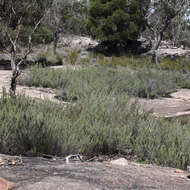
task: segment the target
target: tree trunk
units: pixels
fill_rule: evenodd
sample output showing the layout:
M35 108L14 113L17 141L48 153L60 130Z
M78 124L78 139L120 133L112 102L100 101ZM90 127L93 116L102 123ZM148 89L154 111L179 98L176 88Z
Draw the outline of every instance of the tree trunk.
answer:
M12 53L11 58L11 65L12 73L11 82L10 91L10 95L15 95L16 93L17 79L20 74L19 67L16 62L16 57L14 53Z
M56 30L54 33L54 45L53 52L55 56L57 52L57 48L58 36L58 32Z
M158 50L156 49L157 50L153 50L152 55L152 63L157 64L158 62Z
M155 34L154 38L152 50L152 63L158 64L158 49L161 43L163 34L161 33L162 34L157 34L155 31L155 33L154 36Z
M16 92L17 78L18 77L16 77L13 75L12 74L11 81L10 94L13 95L17 94L16 93Z

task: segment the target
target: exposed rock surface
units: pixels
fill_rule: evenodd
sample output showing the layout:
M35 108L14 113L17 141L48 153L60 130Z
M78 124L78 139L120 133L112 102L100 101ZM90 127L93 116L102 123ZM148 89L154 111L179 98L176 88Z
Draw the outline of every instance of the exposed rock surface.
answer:
M79 52L79 57L84 59L89 57L89 49L94 49L94 48L98 50L97 52L99 52L98 47L100 45L100 49L103 47L96 41L91 39L90 37L77 36L71 35L66 36L60 37L57 47L57 52L59 56L57 58L57 56L53 54L53 46L52 44L44 46L42 45L33 48L33 52L29 55L28 54L27 60L24 65L20 66L24 68L28 65L40 62L41 64L49 66L52 65L58 65L62 64L60 60L60 58L62 58L62 62L66 56L67 58L68 52L66 51L75 49ZM173 47L172 45L167 42L163 41L158 51L158 55L161 57L168 57L172 58L179 57L184 57L189 58L190 56L190 50L186 50L181 47L182 48ZM141 38L143 39L139 39L136 43L138 44L133 43L129 45L135 52L142 53L146 53L143 55L151 55L153 51L149 51L150 49L150 43L147 39ZM10 58L8 55L0 53L0 69L10 69ZM120 51L118 47L116 51ZM126 47L124 50L127 51ZM121 51L123 51L122 48Z
M66 47L77 48L88 49L88 48L96 46L98 43L98 42L93 40L89 37L78 36L74 35L70 35L68 36L64 36L59 39L59 46Z
M171 168L164 168L156 166L151 165L147 165L137 164L130 161L128 165L122 166L112 164L109 162L104 163L96 162L78 162L67 164L63 160L58 160L54 161L41 158L23 158L23 166L0 167L0 176L15 183L15 190L86 190L116 190L120 189L141 190L155 189L170 190L189 190L190 185L189 174L184 171L180 172L175 172L178 170Z
M128 161L124 158L119 158L121 159L114 160L110 162L112 164L122 166L127 166L128 165Z
M62 160L57 159L56 161L39 158L22 158L22 165L0 165L0 177L9 181L5 184L15 185L14 189L17 190L74 190L113 190L124 189L139 190L137 189L145 190L149 189L176 190L190 190L190 175L184 171L170 168L165 168L149 165L143 165L131 162L129 162L123 158L109 162L105 162L101 163L97 162L83 162L85 163L78 162L67 164ZM147 110L153 109L155 115L160 115L169 117L181 114L190 114L190 90L182 89L176 92L171 94L171 98L162 98L153 100L141 99L139 101L142 107ZM54 101L59 101L54 99L54 92L50 89L18 86L17 91L19 93L24 93L28 96L39 98L48 98ZM2 86L9 90L11 71L0 71L0 93L2 93ZM8 190L6 185L0 180L0 190Z
M174 57L172 58L177 57L184 57L182 56L186 57L189 57L190 55L190 50L186 50L181 48L173 48L169 49L171 48L164 49L160 48L158 51L158 55L162 57L172 57L170 58Z
M86 50L88 49L96 46L98 43L89 37L77 36L69 35L60 38L57 47L57 53L62 57L66 57L68 53L67 54L68 49L72 50L75 49L79 50L79 54L81 58L87 58L89 54L90 53ZM20 67L25 67L29 64L33 64L39 62L45 65L58 65L60 64L60 60L58 60L56 56L53 53L53 46L54 45L50 44L45 46L41 45L34 47L32 53L28 55L26 63ZM11 69L10 64L10 57L6 54L0 53L0 69Z
M13 189L14 185L13 183L6 180L0 177L0 190L9 190Z
M158 50L158 56L161 57L175 58L176 57L184 57L189 58L190 56L190 51L189 49L185 49L182 47L175 47L170 43L166 41L162 41L160 46ZM150 41L147 41L149 40L142 38L144 39L140 39L142 43L142 47L143 46L147 47L149 44L149 49L150 47ZM145 53L144 55L152 55L152 51L150 49L150 51Z
M154 115L158 116L169 117L174 117L181 116L190 115L190 90L188 89L179 89L178 91L170 94L171 98L167 98L151 99L139 99L139 102L142 108L146 110L152 110L154 114Z

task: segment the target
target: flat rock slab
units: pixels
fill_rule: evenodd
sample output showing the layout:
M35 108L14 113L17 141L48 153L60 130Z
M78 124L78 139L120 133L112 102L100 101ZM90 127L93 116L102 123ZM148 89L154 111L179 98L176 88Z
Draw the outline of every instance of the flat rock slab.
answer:
M158 116L167 117L174 117L181 116L190 115L190 89L179 89L178 91L170 94L171 98L167 98L151 99L139 99L139 101L141 108L147 111L153 110L154 115Z
M170 94L172 95L169 95L173 98L182 100L186 101L190 101L190 89L181 89L176 92Z
M121 189L126 190L130 189L131 190L135 189L148 190L158 189L167 190L190 190L190 180L188 177L188 173L182 171L178 172L178 170L171 168L164 168L156 166L148 165L143 165L130 162L128 165L122 166L112 164L109 162L102 163L96 162L78 162L66 164L64 161L59 160L55 161L51 161L40 158L23 158L23 166L1 167L0 170L0 176L5 179L14 183L15 185L15 190L84 190L117 190Z

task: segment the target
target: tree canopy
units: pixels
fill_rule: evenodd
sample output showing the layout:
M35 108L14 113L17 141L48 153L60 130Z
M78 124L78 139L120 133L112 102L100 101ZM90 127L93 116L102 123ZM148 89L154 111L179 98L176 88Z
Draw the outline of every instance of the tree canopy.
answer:
M146 9L145 4L146 6L145 0L94 0L90 0L89 14L88 21L88 26L91 34L93 38L102 41L107 41L115 43L126 43L130 40L136 40L139 36L142 30L144 30L146 23L145 15Z
M48 10L51 5L53 0L0 0L0 32L1 36L0 41L0 49L5 53L9 55L11 63L12 73L10 93L14 95L16 90L17 78L21 73L19 69L19 66L24 63L27 57L31 52L32 48L32 38L37 29L41 23ZM25 30L26 26L30 26L30 31L26 31L25 35L26 39L23 41L27 44L27 48L25 49L22 48L23 37L23 33Z

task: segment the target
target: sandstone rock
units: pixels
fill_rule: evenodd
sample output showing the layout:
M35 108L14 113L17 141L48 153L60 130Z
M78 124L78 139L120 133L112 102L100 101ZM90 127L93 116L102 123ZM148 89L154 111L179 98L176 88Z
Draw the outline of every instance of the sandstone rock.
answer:
M14 185L14 184L2 178L0 178L0 190L9 190L13 189Z
M177 168L174 172L176 173L183 174L185 173L185 171L178 169Z
M159 56L164 57L173 57L171 56L175 57L179 57L188 55L190 51L189 50L185 50L180 48L173 49L175 48L170 48L164 49L160 48L158 51Z
M97 42L88 37L76 36L64 36L60 38L59 43L59 44L63 44L66 47L77 48L75 47L82 48L86 49L90 47L95 46L98 44Z
M111 161L110 163L116 165L123 166L127 166L128 165L128 161L124 158L119 158L119 159Z

